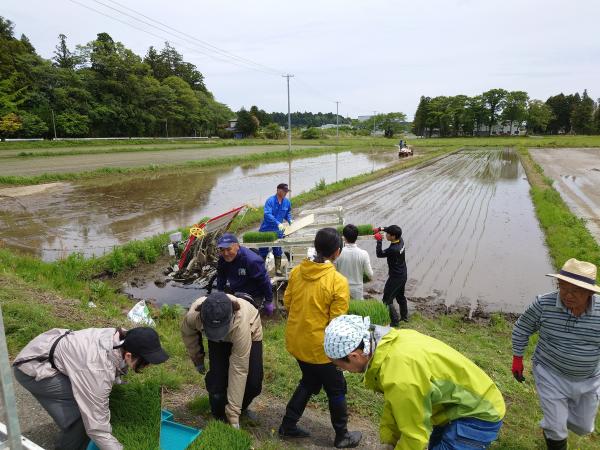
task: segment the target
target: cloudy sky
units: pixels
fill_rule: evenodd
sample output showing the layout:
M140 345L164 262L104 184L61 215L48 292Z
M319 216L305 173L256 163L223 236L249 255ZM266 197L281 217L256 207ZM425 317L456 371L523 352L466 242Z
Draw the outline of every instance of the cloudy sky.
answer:
M292 111L335 111L335 100L340 101L340 114L351 116L380 112L403 111L411 118L421 95L474 95L495 87L527 91L531 97L543 99L560 92L588 91L593 98L600 97L600 38L598 34L600 0L415 0L411 1L355 0L288 1L284 0L161 0L1 0L0 14L14 22L16 34L27 34L41 56L50 58L60 32L67 35L70 47L88 42L104 31L142 56L151 45L161 48L167 40L204 74L206 84L219 100L234 109L255 104L268 111L287 111L284 73L294 74L291 84Z

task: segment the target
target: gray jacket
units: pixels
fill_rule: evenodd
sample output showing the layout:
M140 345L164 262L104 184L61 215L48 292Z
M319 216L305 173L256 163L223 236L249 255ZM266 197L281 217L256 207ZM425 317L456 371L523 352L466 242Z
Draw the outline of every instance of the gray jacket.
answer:
M54 362L58 372L53 368L47 359L51 347L55 340L68 330L62 329L52 329L38 336L28 343L17 356L14 363L24 374L34 377L37 381L55 376L60 372L68 377L71 383L73 394L79 408L87 434L101 450L122 450L122 446L112 434L110 422L109 397L113 385L120 382L119 376L124 373L124 363L120 349L113 349L119 342L119 334L115 328L91 328L72 332L60 340L55 348Z

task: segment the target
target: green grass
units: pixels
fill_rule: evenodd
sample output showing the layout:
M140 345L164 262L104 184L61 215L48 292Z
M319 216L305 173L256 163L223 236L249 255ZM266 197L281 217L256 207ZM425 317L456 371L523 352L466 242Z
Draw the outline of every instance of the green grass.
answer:
M407 142L411 145L417 147L445 147L449 146L468 147L525 147L550 148L561 147L563 148L600 147L600 136L579 136L561 135L559 136L546 136L490 137L470 137L448 138L410 139Z
M199 438L188 447L189 450L217 450L221 449L226 450L250 450L252 447L252 438L250 434L243 430L237 430L226 424L219 421L211 420L203 430Z

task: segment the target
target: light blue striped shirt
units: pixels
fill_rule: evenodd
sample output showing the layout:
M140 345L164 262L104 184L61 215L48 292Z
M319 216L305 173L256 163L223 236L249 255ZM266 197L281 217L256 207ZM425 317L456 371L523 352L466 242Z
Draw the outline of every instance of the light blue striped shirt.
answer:
M514 326L512 336L513 354L517 356L523 355L532 334L539 331L539 339L533 357L533 361L570 378L583 379L600 375L600 296L594 294L586 311L579 317L574 316L561 302L558 291L538 296L535 300L520 317Z

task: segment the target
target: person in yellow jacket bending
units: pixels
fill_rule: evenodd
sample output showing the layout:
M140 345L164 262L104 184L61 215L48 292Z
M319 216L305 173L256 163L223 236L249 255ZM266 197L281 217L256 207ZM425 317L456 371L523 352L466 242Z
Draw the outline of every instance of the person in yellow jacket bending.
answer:
M423 450L427 445L429 450L464 450L476 448L485 449L497 438L505 412L505 404L501 393L494 383L478 366L454 349L438 340L409 329L396 330L388 327L370 326L369 318L352 315L343 315L332 320L325 330L324 351L336 367L352 372L365 372L364 382L367 388L383 393L385 403L380 425L380 436L383 443L393 445L398 450Z
M323 349L323 343L325 328L332 319L348 312L350 293L347 279L337 271L332 263L340 254L342 243L340 234L334 228L323 228L316 233L314 245L317 254L314 261L307 259L291 271L288 284L284 296L284 305L288 312L288 318L285 335L287 350L298 362L302 375L300 382L287 405L285 415L279 430L280 437L302 438L310 436L308 432L297 425L311 396L320 392L322 386L328 397L331 420L335 433L334 446L338 448L352 448L358 445L363 435L359 432L349 432L347 428L348 415L345 395L347 391L345 379L342 373L330 362Z

